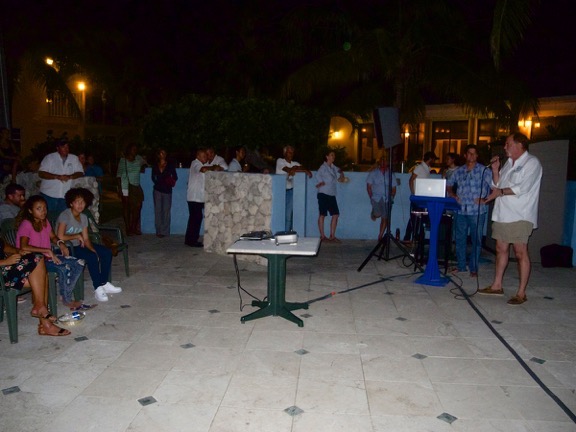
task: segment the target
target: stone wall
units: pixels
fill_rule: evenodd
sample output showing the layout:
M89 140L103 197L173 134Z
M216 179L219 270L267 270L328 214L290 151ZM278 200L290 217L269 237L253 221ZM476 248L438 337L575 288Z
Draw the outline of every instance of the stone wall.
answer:
M270 175L264 174L231 173L223 172L206 172L205 184L204 249L209 252L225 254L228 247L238 239L240 235L248 231L270 229L272 210L272 179ZM246 259L247 255L241 258ZM261 259L255 260L261 262Z

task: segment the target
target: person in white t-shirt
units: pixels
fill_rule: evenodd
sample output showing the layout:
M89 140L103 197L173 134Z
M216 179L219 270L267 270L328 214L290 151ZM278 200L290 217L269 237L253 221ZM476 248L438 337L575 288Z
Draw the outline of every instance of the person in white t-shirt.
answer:
M228 165L225 161L224 158L216 154L214 147L208 147L206 150L206 154L208 159L206 165L211 166L215 166L215 171L224 171L228 170Z
M431 165L438 158L434 152L430 151L424 154L423 160L420 164L415 167L409 180L409 185L412 196L415 192L415 182L417 178L425 179L430 177ZM408 223L404 237L404 242L411 242L412 240L414 223L412 216L411 216ZM420 208L411 204L411 211L415 210L419 210Z
M294 147L290 146L285 146L283 149L284 158L278 158L276 165L276 174L287 175L286 188L286 202L285 225L285 230L288 231L292 230L293 218L293 177L296 172L305 172L310 179L313 174L299 163L293 160L294 152Z
M83 167L76 155L70 154L69 142L65 141L58 141L56 144L56 151L45 156L41 163L38 174L41 179L40 193L46 199L49 212L60 212L67 209L66 202L64 198L66 192L71 189L72 180L84 176L84 172Z

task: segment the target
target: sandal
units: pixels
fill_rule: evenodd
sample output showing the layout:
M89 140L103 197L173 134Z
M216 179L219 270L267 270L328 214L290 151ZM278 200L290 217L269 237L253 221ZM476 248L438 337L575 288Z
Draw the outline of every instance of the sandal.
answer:
M52 333L48 333L42 324L38 324L38 334L42 336L53 336L57 337L62 336L66 336L71 334L72 333L68 330L54 325L55 328L58 329L58 332L54 334Z
M493 290L491 286L486 287L486 288L478 290L478 293L484 295L488 295L503 296L504 293L503 290Z
M31 310L30 315L35 318L36 318L49 320L52 324L53 323L57 321L57 317L48 313L44 316L40 315L39 313L35 313L32 311Z
M526 296L522 297L515 295L509 299L507 303L511 305L520 305L527 301L527 297Z

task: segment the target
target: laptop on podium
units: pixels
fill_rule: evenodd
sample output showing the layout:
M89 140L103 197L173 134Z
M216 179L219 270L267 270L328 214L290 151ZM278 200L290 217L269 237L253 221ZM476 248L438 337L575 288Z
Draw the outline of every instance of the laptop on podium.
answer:
M428 178L424 179L416 178L415 181L415 195L419 196L432 197L437 197L446 198L446 179Z

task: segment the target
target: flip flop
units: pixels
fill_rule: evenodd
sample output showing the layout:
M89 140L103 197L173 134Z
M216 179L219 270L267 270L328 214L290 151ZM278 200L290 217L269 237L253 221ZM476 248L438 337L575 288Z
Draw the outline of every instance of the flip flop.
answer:
M38 334L42 336L55 336L53 337L66 336L71 334L72 333L68 330L57 326L53 326L60 330L55 334L47 333L46 330L43 325L39 324L38 327Z

